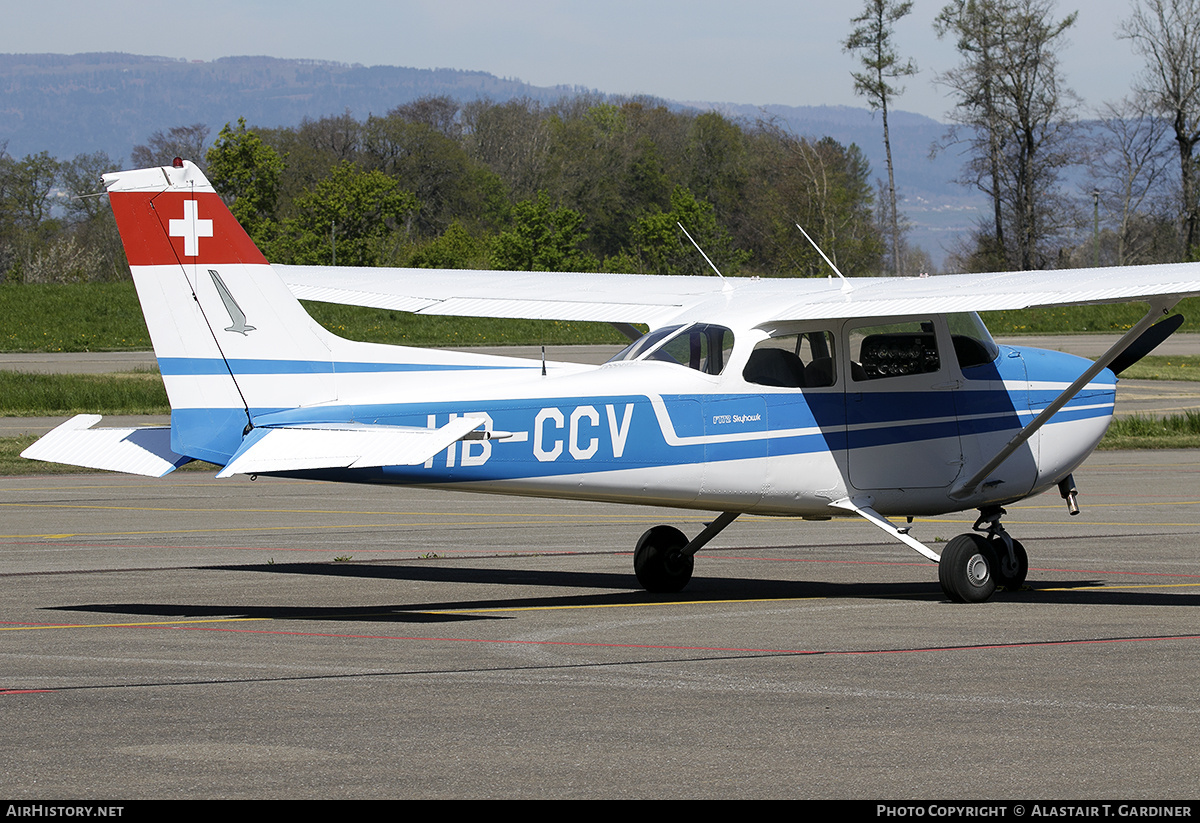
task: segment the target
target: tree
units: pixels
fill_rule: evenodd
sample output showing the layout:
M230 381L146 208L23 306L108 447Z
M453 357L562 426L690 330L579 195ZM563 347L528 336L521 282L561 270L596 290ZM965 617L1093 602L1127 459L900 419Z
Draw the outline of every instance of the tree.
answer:
M1109 259L1113 265L1160 262L1178 259L1178 250L1167 256L1159 241L1161 232L1146 230L1161 223L1166 211L1161 193L1170 168L1170 145L1166 139L1169 123L1146 109L1147 99L1139 98L1106 105L1101 115L1095 149L1089 160L1097 207L1107 214L1114 225L1113 253Z
M1170 120L1178 152L1181 174L1180 233L1184 254L1195 258L1200 240L1200 211L1197 204L1196 168L1193 156L1200 139L1200 0L1137 0L1132 18L1123 22L1119 35L1132 41L1134 49L1146 58L1147 66L1137 88L1138 93L1152 100L1159 112Z
M491 267L488 255L490 243L487 239L479 240L472 236L458 221L452 223L441 236L425 243L412 254L407 263L408 266L420 268L459 269L487 269Z
M336 248L336 261L343 265L371 266L389 262L393 255L388 249L400 244L391 237L404 229L419 207L416 198L409 192L400 189L396 181L379 171L365 172L348 162L342 162L311 191L296 198L293 203L295 215L284 222L284 229L278 241L272 248L272 259L303 264L318 264L333 261Z
M550 129L540 103L523 97L498 104L485 100L477 100L467 103L462 110L462 119L465 131L465 146L473 158L487 166L502 179L515 199L529 199L546 186L544 177L550 137Z
M458 119L459 107L458 103L448 96L425 96L411 102L395 107L388 116L398 116L409 122L426 125L440 132L447 137L456 139L462 134L462 126Z
M429 238L440 234L455 221L473 221L490 216L489 209L495 211L496 192L500 185L494 174L471 159L458 140L450 138L433 126L405 119L397 108L384 117L369 116L363 129L363 145L360 163L363 167L380 171L395 179L405 189L413 192L422 205L416 223L420 234Z
M202 123L196 123L189 126L179 126L170 128L166 133L160 130L154 132L145 144L135 146L131 153L131 163L136 168L170 165L175 157L191 161L204 170L205 166L205 152L204 147L210 130L208 126Z
M214 187L220 193L236 219L255 242L266 242L269 238L275 217L280 181L284 168L284 160L253 131L247 130L244 118L239 118L237 128L233 130L227 122L207 154L208 176Z
M669 212L655 212L638 219L632 229L632 249L613 260L607 268L662 275L707 275L710 271L702 256L680 230L681 224L724 275L734 275L748 257L746 253L734 250L730 235L717 222L712 205L696 198L691 192L678 185L670 196L671 208Z
M903 93L903 88L895 88L891 82L917 73L916 63L910 59L901 61L892 45L893 25L912 11L912 0L865 0L863 12L851 21L856 27L844 43L844 50L859 52L864 71L853 73L856 93L866 97L871 108L881 111L888 178L885 206L891 235L892 259L892 273L899 277L902 273L901 235L888 123L888 104L890 99Z
M746 136L748 176L740 233L734 232L736 247L750 252L754 271L765 276L825 276L832 272L797 228L799 223L846 274L878 275L885 246L875 215L870 169L861 151L853 144L846 148L830 137L815 141L798 136L773 122L761 121Z
M1031 269L1045 265L1051 257L1046 245L1060 228L1064 209L1055 201L1056 187L1063 168L1070 163L1069 142L1074 122L1071 118L1074 95L1062 86L1056 54L1076 14L1054 21L1052 0L956 0L943 8L934 24L939 36L953 35L964 61L958 68L939 75L938 82L950 88L957 101L951 118L966 129L966 136L952 131L950 142L967 141L974 154L969 164L967 182L986 192L993 202L993 232L987 255L989 267Z
M73 160L62 163L59 170L60 186L68 196L64 204L64 210L70 227L71 237L82 248L96 252L99 261L96 268L79 279L119 279L128 277L129 273L123 248L112 212L109 197L100 195L104 190L102 175L122 168L120 161L112 159L104 152L77 155Z
M500 234L495 243L493 262L498 268L521 271L586 271L596 269L595 261L589 259L577 248L588 236L582 228L583 218L578 212L567 208L552 209L546 192L540 192L536 199L516 203L513 209L513 228Z

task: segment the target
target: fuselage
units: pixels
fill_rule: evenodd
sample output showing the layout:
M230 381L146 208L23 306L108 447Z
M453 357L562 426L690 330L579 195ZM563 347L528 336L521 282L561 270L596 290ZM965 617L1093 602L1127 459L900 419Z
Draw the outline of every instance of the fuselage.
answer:
M867 498L878 512L889 515L935 514L1015 501L1052 487L1085 460L1103 435L1114 411L1115 377L1105 370L968 497L950 498L957 482L972 475L1091 363L1059 352L994 345L977 317L935 317L783 324L770 328L733 329L701 323L682 325L600 367L563 364L518 360L468 367L390 371L343 363L337 376L339 401L289 410L252 409L254 426L325 422L436 428L459 416L479 417L494 439L462 440L422 465L307 472L299 476L354 482L412 484L492 492L814 517L843 514L829 504L845 497Z

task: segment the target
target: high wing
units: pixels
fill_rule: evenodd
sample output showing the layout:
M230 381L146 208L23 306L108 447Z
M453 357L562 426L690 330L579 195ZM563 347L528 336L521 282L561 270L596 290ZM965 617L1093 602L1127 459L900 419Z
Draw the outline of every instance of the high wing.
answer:
M721 291L721 281L715 278L618 274L334 267L276 265L275 269L299 299L436 315L640 323L659 326Z
M1018 309L1042 306L1127 302L1200 293L1200 265L1181 263L1148 266L902 278L794 279L487 271L293 266L274 267L293 292L301 299L441 315L645 323L652 327L704 317L735 316L756 324L787 320L837 319Z

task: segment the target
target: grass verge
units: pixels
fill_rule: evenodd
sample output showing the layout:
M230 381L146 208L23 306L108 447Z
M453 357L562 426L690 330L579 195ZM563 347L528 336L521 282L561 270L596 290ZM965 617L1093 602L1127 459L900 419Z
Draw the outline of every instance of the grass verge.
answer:
M0 285L0 350L12 352L60 352L150 350L151 344L132 281L107 283ZM337 335L353 340L423 347L489 345L554 345L628 343L627 339L607 323L431 316L376 309L305 301L303 305L315 320Z
M145 372L87 375L46 374L0 371L0 416L12 417L69 415L83 413L136 415L167 414L170 410L162 380L158 372Z
M1175 381L1200 381L1200 356L1156 356L1152 355L1144 358L1128 368L1120 375L1124 379L1168 380Z
M1189 411L1182 414L1170 415L1161 418L1133 415L1114 419L1098 448L1107 450L1134 449L1171 449L1200 447L1200 412Z
M1137 302L1086 306L1060 306L1025 309L1016 311L982 312L981 316L993 336L1045 334L1105 333L1126 332L1146 314L1147 304ZM1183 313L1186 319L1179 331L1200 332L1200 298L1189 298L1180 302L1173 312Z

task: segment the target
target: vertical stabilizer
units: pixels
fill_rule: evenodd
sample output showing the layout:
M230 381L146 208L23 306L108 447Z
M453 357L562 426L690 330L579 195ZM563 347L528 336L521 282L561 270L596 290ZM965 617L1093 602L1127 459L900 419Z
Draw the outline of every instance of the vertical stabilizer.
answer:
M172 447L177 453L224 464L237 448L244 433L259 413L330 402L337 398L329 334L311 319L277 275L197 167L183 160L176 166L111 173L104 178L172 408Z

